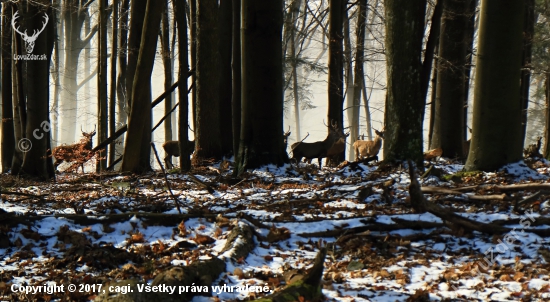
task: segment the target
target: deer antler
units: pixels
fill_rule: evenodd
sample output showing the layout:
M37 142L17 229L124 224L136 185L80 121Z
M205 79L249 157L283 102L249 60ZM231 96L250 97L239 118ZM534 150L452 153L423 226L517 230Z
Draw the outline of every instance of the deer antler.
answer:
M32 40L35 40L38 35L42 32L43 32L47 25L49 20L47 13L44 14L45 21L43 23L42 29L38 30L33 30L33 35L31 37Z
M26 29L24 33L20 31L19 32L19 27L16 27L16 19L18 19L20 17L18 13L18 11L16 11L12 18L12 26L16 32L20 34L21 35L27 36L26 33Z

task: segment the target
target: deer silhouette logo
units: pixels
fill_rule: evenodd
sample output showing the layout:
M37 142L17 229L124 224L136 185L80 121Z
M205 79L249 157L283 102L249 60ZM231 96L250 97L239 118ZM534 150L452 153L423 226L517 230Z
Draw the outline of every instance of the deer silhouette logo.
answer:
M33 34L31 36L27 35L27 29L23 32L19 31L19 27L16 27L16 19L20 17L18 13L18 11L15 11L17 12L13 15L12 22L12 26L16 32L20 34L24 40L26 49L29 54L33 52L35 44L36 39L37 39L39 34L43 32L46 27L47 23L48 25L49 18L47 14L44 15L45 21L43 24L42 29L38 30L33 30Z

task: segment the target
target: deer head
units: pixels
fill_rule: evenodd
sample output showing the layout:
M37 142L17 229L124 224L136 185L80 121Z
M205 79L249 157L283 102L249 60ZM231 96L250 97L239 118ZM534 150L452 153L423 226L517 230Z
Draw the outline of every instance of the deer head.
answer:
M23 32L19 31L19 27L16 27L16 19L20 17L17 10L17 12L13 15L12 22L12 26L16 32L20 34L25 43L25 48L26 46L27 53L32 53L34 49L36 39L37 39L39 34L44 31L49 20L49 18L47 14L44 15L45 20L43 23L42 29L38 30L33 30L33 34L30 36L27 35L27 29Z
M83 140L86 144L86 148L90 150L92 149L93 142L92 139L95 134L96 134L96 126L94 126L94 130L93 131L88 133L83 131L81 126L81 128L82 136L84 137Z

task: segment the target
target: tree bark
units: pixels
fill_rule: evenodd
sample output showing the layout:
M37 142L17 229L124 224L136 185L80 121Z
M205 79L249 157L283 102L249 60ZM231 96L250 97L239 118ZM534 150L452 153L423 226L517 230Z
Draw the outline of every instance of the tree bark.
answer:
M544 147L544 157L548 160L550 160L550 71L546 71L545 76L545 104L546 102L545 111L545 121L544 142L545 140Z
M358 128L358 124L353 122L355 113L358 112L358 108L354 106L355 95L353 71L352 52L350 28L350 19L348 11L346 9L344 17L344 24L343 28L344 38L344 62L345 64L344 69L346 89L345 97L347 117L352 137L351 142L353 143L357 138ZM354 148L350 148L349 153L349 158L354 160L355 156ZM332 162L331 158L327 158L327 167Z
M143 24L143 30L141 38L142 43L139 52L138 60L134 78L131 101L132 102L128 127L127 141L125 146L121 170L140 173L151 169L150 164L151 120L151 93L150 89L151 81L151 75L153 68L157 44L158 32L160 25L161 17L165 2L161 1L148 0L147 2L145 18Z
M188 107L189 109L187 87L188 71L188 54L187 23L186 19L185 4L184 0L175 0L175 17L178 28L178 45L179 51L178 58L179 62L178 79L179 84L178 98L180 105L178 111L179 116L178 121L178 136L180 155L180 169L182 172L190 170L191 166L187 145L188 137L189 116ZM187 85L183 85L184 82Z
M112 17L112 35L111 39L112 43L111 60L110 88L109 109L109 136L116 132L116 111L117 75L116 70L118 54L118 38L119 6L119 2L115 0L113 3L112 8L113 12ZM116 143L112 143L109 147L109 166L111 166L115 160L116 155L115 151Z
M108 76L107 63L107 21L106 10L108 6L107 0L98 0L99 6L99 17L98 66L97 86L98 92L97 99L98 103L97 108L98 115L97 119L98 127L97 133L99 142L105 140L108 136L108 97L107 80ZM105 170L107 166L107 148L106 148L100 152L97 159L96 172L99 172Z
M242 30L241 35L242 47L241 51L242 69L242 113L240 147L235 170L238 176L248 168L256 168L262 165L269 164L279 165L288 162L288 157L283 147L283 93L282 44L283 0L263 1L242 0Z
M528 106L529 102L531 78L531 69L532 49L535 21L535 0L525 0L523 34L523 40L522 59L520 85L520 98L522 114L521 116L522 132L522 139L521 137L522 148L525 143L527 124Z
M133 94L133 87L136 70L144 25L145 14L146 12L147 0L132 0L131 2L130 15L130 22L127 47L126 83L127 111L131 113L131 106L133 101L131 98ZM154 34L158 36L158 33Z
M346 1L340 0L329 0L329 37L328 88L328 119L327 123L331 123L334 121L339 129L343 129L343 55L343 25ZM334 156L333 160L336 165L342 161L345 157L345 149L340 155Z
M522 158L521 127L521 105L518 101L521 67L522 27L524 16L524 1L516 1L504 3L498 0L482 0L477 63L474 93L473 129L469 155L464 168L467 171L481 170L486 171L492 171L501 167L506 164L518 161Z
M439 47L439 57L437 75L436 102L434 116L434 126L430 149L442 148L442 156L450 158L463 158L464 128L463 107L465 98L464 93L466 84L464 71L466 64L467 46L464 41L465 32L467 28L467 8L468 0L444 0L444 8Z
M385 120L384 162L390 162L402 161L409 159L421 165L423 161L422 118L425 102L422 96L420 81L420 76L422 68L421 58L425 11L426 11L426 1L409 1L387 0L385 4L386 30L387 85Z
M222 153L226 155L231 154L233 149L232 117L231 113L232 107L232 71L231 67L232 49L232 5L231 0L221 0L219 7L219 44L220 54L219 75L220 119L220 129Z
M11 20L13 13L11 3L2 3L1 45L1 87L2 109L1 124L2 122L2 131L1 135L2 141L0 142L2 155L1 161L2 167L2 173L7 173L11 167L16 145L15 141L12 99L12 72L11 63L12 46L11 48L12 35Z
M197 60L197 2L200 0L189 0L188 5L189 5L190 35L190 46L191 70L196 70ZM192 86L194 87L191 94L192 110L192 128L195 129L196 127L196 111L197 95L196 86ZM197 83L196 76L196 72L192 73L192 83Z
M233 0L232 3L232 78L232 120L233 142L233 152L236 158L239 151L241 124L241 48L241 4L241 0Z
M435 6L432 18L430 32L426 44L426 48L425 55L422 66L421 79L422 95L423 99L426 99L429 86L430 76L432 73L433 60L438 44L439 39L442 20L441 18L443 13L443 10L445 5L444 0L438 0Z
M361 91L363 86L362 84L364 77L364 53L367 12L367 0L360 0L359 5L356 32L356 50L355 57L354 80L354 96L352 105L354 109L354 113L351 120L351 124L357 127L352 127L350 144L353 144L359 135L359 121L360 109ZM350 156L350 159L355 159L355 155L353 151ZM349 149L354 151L354 147Z
M49 69L54 39L54 32L53 27L56 19L51 15L51 8L45 5L49 1L39 1L39 5L23 4L23 13L29 16L25 25L26 28L42 28L44 20L42 16L46 14L53 20L47 24L45 29L36 40L32 54L46 56L46 60L30 60L26 61L26 69L27 69L25 90L27 119L26 117L25 136L30 144L30 148L24 153L24 157L21 169L21 174L42 179L49 179L54 178L53 169L50 170L48 160L53 165L51 157L47 157L49 146L49 140L45 137L50 135L45 129L46 124L49 128Z
M193 159L194 164L200 164L203 160L212 158L216 159L220 159L224 156L220 139L220 104L219 83L219 71L218 71L220 60L218 38L218 9L216 0L202 0L197 2L197 43L196 80L195 84L197 97L196 110L195 139L196 147Z
M162 58L164 69L164 90L167 91L171 87L172 83L172 76L171 55L169 35L170 27L169 23L168 4L166 3L165 8L162 14L161 36ZM164 122L164 140L168 141L172 140L173 135L172 130L172 115L168 114L172 109L174 105L172 98L172 94L166 96L164 107L164 114L167 115L166 119ZM161 0L166 2L167 0ZM185 85L182 86L185 88Z
M119 26L120 31L119 40L118 64L119 64L117 80L117 106L116 125L127 125L128 113L129 115L128 98L126 90L127 85L126 83L127 61L128 38L129 0L122 0L120 10ZM123 143L115 143L115 153L118 155L123 153ZM124 142L125 135L122 135L119 141Z

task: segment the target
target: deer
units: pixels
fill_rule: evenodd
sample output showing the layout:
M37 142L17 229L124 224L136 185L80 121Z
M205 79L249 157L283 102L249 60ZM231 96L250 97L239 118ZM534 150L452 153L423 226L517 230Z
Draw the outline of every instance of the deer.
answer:
M55 159L54 167L56 171L59 165L64 162L71 162L75 161L79 162L82 169L82 173L84 173L84 163L88 161L91 157L92 153L92 147L93 143L92 138L96 133L95 126L93 131L88 133L84 132L81 128L83 138L77 143L70 145L64 145L56 147L52 150L52 155Z
M346 135L342 132L333 121L329 127L329 133L325 139L326 140L311 143L301 142L297 142L291 145L291 149L293 153L292 159L295 159L298 164L303 157L309 160L317 158L319 163L319 168L322 168L322 158L327 157L329 149L338 141L341 139L345 139Z
M171 156L178 157L180 156L179 143L179 141L175 140L170 140L165 142L162 146L165 151L166 155L164 159L166 166L170 169L174 167L171 161ZM185 147L186 147L187 153L191 154L194 152L195 146L195 142L193 139L192 141L188 141Z
M327 152L327 159L326 164L327 166L333 164L334 164L334 157L339 154L343 152L345 149L346 142L346 138L350 135L350 132L349 132L345 134L344 133L344 137L339 138L332 146Z
M288 145L288 137L289 137L291 133L290 131L290 127L289 126L289 131L283 133L283 141L284 151L285 153Z
M359 140L355 141L353 145L355 152L355 156L356 156L355 160L357 161L363 158L373 157L377 155L382 146L382 141L384 137L384 128L381 132L375 129L376 136L373 141L369 141Z

